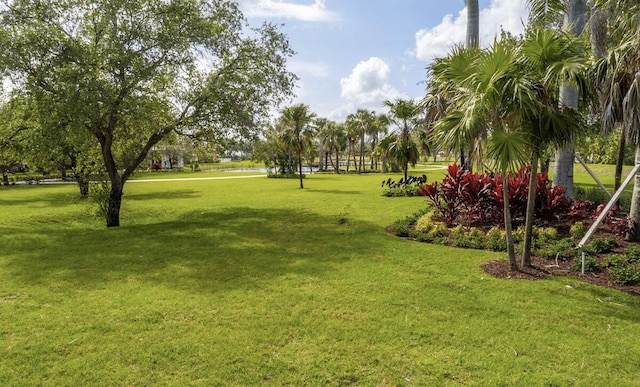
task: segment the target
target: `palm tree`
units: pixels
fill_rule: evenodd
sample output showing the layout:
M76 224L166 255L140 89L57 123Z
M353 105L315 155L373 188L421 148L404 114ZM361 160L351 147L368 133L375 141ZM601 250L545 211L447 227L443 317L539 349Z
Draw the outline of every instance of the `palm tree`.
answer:
M333 166L336 173L339 174L339 168L340 152L345 146L346 138L343 124L339 124L333 121L328 120L325 125L321 126L321 135L325 140L325 145L328 150L329 160ZM334 151L336 156L335 161L330 157Z
M585 61L582 47L574 36L560 31L547 28L535 28L528 31L522 44L517 63L521 70L521 76L516 80L514 91L520 93L519 99L521 107L522 124L530 135L531 153L531 177L529 186L522 265L531 267L531 248L536 186L537 166L541 152L547 145L563 146L572 138L580 118L577 109L571 106L564 105L560 97L560 89L568 84L575 88L580 95L586 92Z
M525 229L525 241L523 255L523 266L530 266L531 243L535 198L537 166L542 150L548 146L564 144L572 135L578 116L575 110L560 103L559 92L562 85L571 84L581 93L586 89L583 74L585 60L575 38L560 31L545 28L529 30L522 41L507 39L497 42L488 50L476 50L456 49L448 59L438 60L432 67L434 76L432 84L459 91L457 95L450 92L441 95L447 95L449 99L446 113L434 127L440 140L446 144L461 147L464 143L480 138L491 129L496 132L508 128L523 131L529 145L532 168ZM441 67L447 63L454 65Z
M527 2L531 9L530 16L530 23L535 26L555 28L560 28L561 18L564 17L563 28L567 31L575 36L580 36L585 26L587 13L586 0L528 0ZM554 174L554 185L566 187L565 196L570 197L573 195L573 183L575 148L575 138L571 138L565 145L558 148L555 153ZM578 94L576 90L569 85L564 85L560 91L561 95L560 97L563 104L574 109L578 107Z
M427 113L427 122L435 123L432 128L435 141L443 145L450 151L457 152L460 156L460 164L469 170L473 164L482 165L482 150L481 143L486 137L485 125L477 121L480 115L466 115L466 120L461 120L461 112L467 112L477 106L467 96L473 94L474 90L468 88L473 86L469 83L479 71L476 67L480 52L478 48L464 48L456 45L449 55L443 58L436 58L428 68L430 79L428 87L430 92L422 103Z
M616 12L615 27L612 31L612 40L619 43L608 55L597 62L596 69L598 83L602 88L603 106L603 126L604 130L610 130L617 125L621 125L625 138L635 144L636 161L640 156L640 39L637 35L640 31L640 22L638 18L638 12L640 8L637 4L632 5L624 1L608 1L609 5L614 6L617 2L620 9L628 12ZM636 176L630 212L630 216L636 225L640 225L640 176ZM627 237L631 240L640 240L640 228L636 226L634 232Z
M297 156L300 187L302 189L304 188L303 184L302 167L302 153L304 145L301 138L301 133L304 127L313 120L316 114L309 112L309 106L301 103L284 109L282 112L282 119L284 123L288 125L293 132L296 140L294 150Z
M359 129L356 121L353 114L347 116L347 118L343 126L348 144L347 153L347 162L346 169L348 173L351 163L351 157L353 157L353 163L355 168L357 164L356 157L355 144L359 136L358 135Z
M389 145L389 153L402 167L405 180L408 178L408 164L410 163L415 166L418 159L418 149L416 144L413 140L411 134L418 124L417 118L421 111L419 105L413 100L396 99L395 101L385 101L385 105L389 108L389 118L395 125L399 127L399 132L395 141Z
M488 142L488 154L494 161L501 173L502 177L503 212L509 260L511 270L517 270L517 266L514 243L512 233L512 221L509 202L509 172L518 170L525 161L526 147L528 146L525 134L523 131L511 130L505 126L499 126L493 130Z
M573 197L573 184L575 149L575 139L573 136L566 145L557 149L555 156L554 171L554 185L562 187L566 187L565 196L569 197ZM565 19L564 26L570 33L577 37L581 35L585 25L586 13L586 0L569 0L567 4L567 11ZM563 104L574 109L578 108L578 91L570 85L564 85L560 91L560 98Z
M389 121L388 117L384 114L375 114L375 111L371 126L370 124L369 131L367 134L370 136L370 148L371 160L370 169L377 170L378 166L378 158L376 153L376 149L379 142L379 134L386 134L388 130Z
M319 156L319 164L318 162L319 171L323 171L326 170L327 166L325 161L327 153L326 149L329 149L328 140L325 129L330 120L323 118L317 118L313 121L317 129L318 144Z

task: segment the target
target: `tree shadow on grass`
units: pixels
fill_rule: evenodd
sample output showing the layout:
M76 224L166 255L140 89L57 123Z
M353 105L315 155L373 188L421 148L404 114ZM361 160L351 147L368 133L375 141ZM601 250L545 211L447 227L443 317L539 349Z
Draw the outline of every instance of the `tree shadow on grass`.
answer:
M149 193L144 193L134 194L126 193L123 199L127 201L131 200L140 201L144 201L162 199L182 199L197 198L202 196L199 191L191 190L173 190L169 191L156 191Z
M143 282L160 283L167 286L204 292L217 292L239 287L256 287L272 278L290 274L319 277L346 261L374 256L381 243L378 233L384 233L377 225L357 220L344 223L338 215L320 215L302 210L284 209L227 208L216 211L194 211L172 221L147 225L125 226L119 228L86 230L74 228L42 228L34 241L32 231L16 228L6 231L13 234L11 254L5 260L12 276L29 283L46 285L55 281L60 286L91 288L107 282L134 280Z

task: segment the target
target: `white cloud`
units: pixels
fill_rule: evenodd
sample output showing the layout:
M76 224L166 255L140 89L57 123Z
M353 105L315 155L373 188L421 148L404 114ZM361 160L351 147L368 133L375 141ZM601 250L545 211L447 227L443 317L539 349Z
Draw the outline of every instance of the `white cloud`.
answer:
M341 90L341 96L345 102L342 106L330 113L331 118L342 118L360 108L370 109L379 111L383 110L384 100L392 100L396 98L407 98L404 94L392 86L389 79L391 72L390 66L382 59L376 57L372 57L367 60L360 62L355 66L349 76L340 80Z
M277 0L246 0L241 2L242 9L246 17L255 18L276 18L291 19L312 22L323 22L339 20L340 18L338 14L328 9L325 4L325 0L316 0L311 4L297 4L292 2Z
M455 44L461 44L465 41L467 12L466 7L454 18L451 14L445 16L440 24L430 29L422 29L416 32L416 48L413 53L419 60L430 61L435 57L445 56ZM522 33L528 16L528 9L526 5L526 0L492 0L490 6L480 11L480 43L484 46L490 45L496 35L500 34L501 29L517 34Z

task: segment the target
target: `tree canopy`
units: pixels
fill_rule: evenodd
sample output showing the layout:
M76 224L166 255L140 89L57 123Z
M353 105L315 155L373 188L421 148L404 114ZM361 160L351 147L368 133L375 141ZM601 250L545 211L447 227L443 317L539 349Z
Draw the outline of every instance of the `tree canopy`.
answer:
M289 98L296 76L286 70L286 59L293 54L286 38L274 25L266 24L256 29L249 29L236 3L224 0L139 0L62 0L53 2L22 0L7 1L0 13L2 21L0 47L3 53L0 65L9 75L15 87L24 91L41 109L54 112L61 125L76 131L87 131L99 142L104 169L109 176L111 187L106 226L118 226L123 185L155 144L173 132L208 138L247 134L259 127L273 106Z

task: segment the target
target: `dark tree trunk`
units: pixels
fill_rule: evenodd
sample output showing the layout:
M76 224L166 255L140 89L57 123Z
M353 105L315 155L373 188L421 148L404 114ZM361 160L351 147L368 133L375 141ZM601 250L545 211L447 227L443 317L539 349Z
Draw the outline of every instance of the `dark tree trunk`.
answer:
M302 189L304 188L303 184L302 165L302 159L301 155L298 155L298 168L299 176L300 188Z
M551 159L547 158L546 159L540 162L540 173L547 174L549 173L550 165L550 160Z
M81 198L87 198L89 195L89 179L86 175L81 173L76 173L75 178L77 182Z
M2 173L3 183L6 187L7 186L9 185L9 181L8 174L6 170L3 170Z
M120 212L122 200L123 190L123 185L120 181L114 182L112 179L110 194L108 199L106 217L107 227L120 227Z

